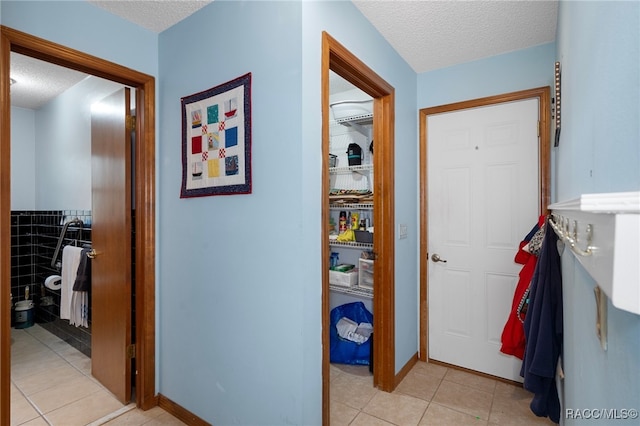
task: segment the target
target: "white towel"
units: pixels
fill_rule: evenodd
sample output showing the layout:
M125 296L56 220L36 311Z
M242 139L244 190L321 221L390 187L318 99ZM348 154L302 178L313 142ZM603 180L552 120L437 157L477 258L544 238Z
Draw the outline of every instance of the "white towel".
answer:
M70 325L80 326L88 328L88 292L84 291L72 291L71 307L70 312Z
M61 273L62 277L61 298L60 305L60 319L70 319L71 305L73 286L76 280L78 267L82 250L81 248L68 245L64 247L62 257L62 269Z

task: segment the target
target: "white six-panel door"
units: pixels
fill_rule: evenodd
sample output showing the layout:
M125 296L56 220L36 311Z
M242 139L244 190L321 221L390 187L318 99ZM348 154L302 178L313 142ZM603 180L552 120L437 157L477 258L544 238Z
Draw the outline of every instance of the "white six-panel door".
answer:
M532 99L429 116L427 122L428 178L428 241L429 283L429 358L512 380L522 381L519 375L521 360L500 353L501 333L511 307L513 295L521 266L513 261L519 243L537 221L539 196L538 121L538 99ZM439 256L442 261L432 261L433 255Z

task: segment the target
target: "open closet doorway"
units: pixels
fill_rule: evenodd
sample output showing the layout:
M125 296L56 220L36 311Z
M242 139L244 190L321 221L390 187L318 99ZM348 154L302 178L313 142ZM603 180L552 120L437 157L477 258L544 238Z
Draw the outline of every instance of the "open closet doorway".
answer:
M323 33L322 66L322 149L323 157L322 220L323 244L322 251L323 289L322 293L323 389L323 424L328 425L330 417L330 290L329 282L330 262L330 194L331 189L330 168L330 121L332 117L330 106L331 99L330 76L334 73L372 99L372 109L373 115L371 139L375 142L375 154L372 161L375 177L372 184L373 200L371 224L374 228L373 237L373 328L374 336L372 348L373 358L372 365L374 386L385 391L391 391L396 387L395 372L394 252L394 147L394 88L386 82L327 33Z
M10 52L14 52L112 81L135 89L137 119L131 130L137 142L133 153L134 185L131 192L135 213L133 220L135 233L132 243L133 261L136 265L134 279L136 291L134 324L136 332L134 344L121 356L135 358L136 371L135 380L135 398L137 406L144 409L157 405L155 394L155 306L154 298L155 228L154 198L155 172L154 168L155 137L154 133L155 83L152 77L74 50L29 35L3 26L1 30L2 55L0 59L0 100L2 104L2 113L0 117L0 186L2 190L0 196L0 268L2 287L0 294L0 329L2 336L0 343L0 408L1 414L0 424L10 424L11 330L10 294L11 270L11 172L11 128L11 116L9 80L10 76ZM100 248L94 247L99 253Z

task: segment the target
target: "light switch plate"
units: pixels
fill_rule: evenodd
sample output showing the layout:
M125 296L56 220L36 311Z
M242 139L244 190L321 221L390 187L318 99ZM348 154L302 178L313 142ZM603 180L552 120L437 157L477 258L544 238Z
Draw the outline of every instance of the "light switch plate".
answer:
M399 224L399 239L402 239L407 238L407 225L405 224Z

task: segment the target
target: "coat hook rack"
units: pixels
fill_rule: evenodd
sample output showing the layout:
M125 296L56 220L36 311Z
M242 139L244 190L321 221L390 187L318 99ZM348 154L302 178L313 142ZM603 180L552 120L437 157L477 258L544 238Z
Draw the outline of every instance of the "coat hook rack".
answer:
M551 217L548 222L561 240L569 246L570 251L593 279L616 308L640 315L640 270L637 263L640 258L640 192L584 194L579 198L552 204L548 207L551 212Z
M558 147L559 145L561 125L561 73L560 62L555 62L555 134L554 147Z

